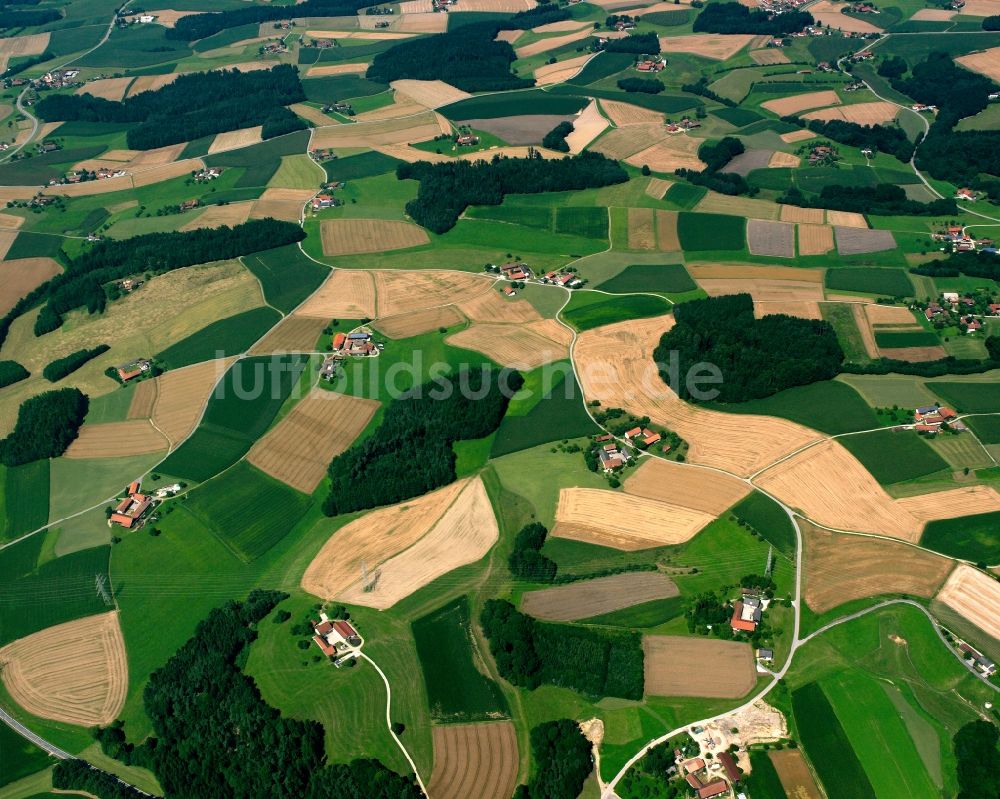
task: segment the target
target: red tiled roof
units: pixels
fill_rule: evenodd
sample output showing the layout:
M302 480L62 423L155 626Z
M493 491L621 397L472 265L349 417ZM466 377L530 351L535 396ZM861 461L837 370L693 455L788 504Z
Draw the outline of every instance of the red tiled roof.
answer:
M116 513L121 514L125 512L131 504L132 501L130 497L126 497L117 505L116 509Z
M742 775L732 755L728 752L722 752L717 755L718 761L722 766L731 782L738 782Z
M113 513L110 518L111 521L120 525L128 529L132 526L135 520L133 517L118 513Z
M741 618L743 604L741 601L737 601L734 606L734 610L731 622L731 628L735 631L744 631L753 632L756 628L756 624L752 621L746 621Z
M141 484L139 480L135 480L129 485L127 493L131 495L132 494L136 494L139 492Z
M702 783L696 775L688 773L685 778L690 787L697 791L701 789Z
M335 648L327 643L324 639L317 635L313 637L313 640L325 655L330 656L335 654Z
M357 635L356 630L346 621L341 620L339 621L333 622L333 627L336 632L346 639Z
M326 635L333 630L333 624L329 621L323 621L319 623L314 625L314 630L317 634L322 635Z
M718 796L728 791L728 785L724 780L718 779L709 783L697 791L699 799L710 799L713 797Z

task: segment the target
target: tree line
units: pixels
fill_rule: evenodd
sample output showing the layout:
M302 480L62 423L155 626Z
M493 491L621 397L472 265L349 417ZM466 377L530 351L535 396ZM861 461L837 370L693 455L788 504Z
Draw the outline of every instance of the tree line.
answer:
M43 96L36 105L38 115L48 121L77 121L125 123L130 125L125 137L129 148L144 150L192 140L216 133L263 125L262 135L265 139L305 127L305 123L285 106L306 99L295 66L283 64L270 69L241 72L235 69L184 74L171 84L155 91L142 92L117 102L87 94L50 94Z
M844 355L832 326L826 321L801 319L782 314L770 314L759 319L755 318L752 296L748 294L736 294L690 301L674 307L676 325L662 336L653 354L662 378L678 392L682 399L697 402L685 377L700 364L713 364L721 371L722 381L704 388L718 390L716 400L722 402L739 402L766 397L790 387L831 379L838 373ZM680 381L672 381L670 366L673 352L678 359Z
M593 769L592 745L583 734L577 722L570 719L560 719L545 722L531 729L530 738L533 772L528 784L519 786L514 795L514 799L577 799L587 778Z
M664 91L665 85L659 79L631 77L617 80L617 87L625 92L634 93L658 94Z
M14 429L8 436L0 441L0 463L8 467L18 466L38 460L56 458L62 455L77 436L89 407L89 398L75 387L45 392L29 398L20 405Z
M42 25L62 19L62 13L57 9L13 9L5 7L0 10L0 29L4 30L18 28L23 28Z
M43 368L43 377L50 382L56 382L74 372L91 360L109 350L110 346L106 344L101 344L94 348L78 350L62 358L56 359Z
M656 33L650 32L639 34L635 34L618 39L610 39L600 46L601 50L608 52L654 55L660 53L660 47L659 38Z
M495 156L492 161L458 161L433 164L425 161L398 164L396 173L399 180L414 179L420 182L417 197L406 204L406 212L419 224L438 234L451 229L469 205L499 205L508 193L527 194L585 189L626 182L629 177L617 162L595 152L587 151L573 158L544 159L536 152L525 158L506 158Z
M127 763L151 768L168 796L229 797L236 799L417 799L423 795L412 777L395 774L376 760L357 760L348 765L327 765L322 724L285 717L263 699L256 683L241 670L250 646L257 636L257 626L287 594L275 591L254 590L244 602L231 601L211 611L196 627L194 635L160 668L153 672L143 693L143 704L154 734L138 747L126 742L119 724L96 733L104 750Z
M946 198L924 203L907 198L904 189L898 185L881 183L872 188L837 184L823 187L818 196L807 198L798 187L792 186L778 199L779 203L807 207L880 215L946 216L955 214L958 210L954 199Z
M700 12L693 24L693 32L698 33L748 34L780 36L801 31L806 27L814 24L815 20L810 13L802 11L791 11L775 15L759 10L753 10L739 3L734 2L710 3Z
M373 435L334 458L327 470L331 480L330 491L323 505L323 512L330 516L396 503L427 493L456 480L454 441L484 438L496 430L506 412L510 396L523 386L523 377L516 371L485 366L448 375L417 387L389 404L378 428Z
M12 360L2 360L0 363L0 388L4 388L15 383L30 377L30 373L24 366L17 362Z
M979 251L974 253L951 253L946 258L933 261L913 267L909 271L915 274L936 277L956 277L962 274L972 277L989 279L1000 282L1000 256L991 252Z
M58 761L52 770L52 784L54 789L71 792L84 791L88 794L103 799L148 799L146 794L124 783L112 774L95 768L85 761L78 759Z
M43 285L44 290L34 301L44 297L46 302L35 321L35 335L41 335L61 327L64 313L84 306L92 313L103 311L107 302L104 284L136 274L155 275L196 264L229 259L299 241L306 235L298 224L267 218L249 221L231 228L226 226L189 231L145 234L124 240L103 240L70 261L68 269Z
M526 581L548 583L555 579L558 565L541 552L547 536L547 528L536 521L523 527L515 537L513 548L508 560L508 567L513 577Z
M607 630L563 624L542 623L520 612L509 602L500 598L486 601L480 618L480 622L501 676L513 685L533 690L544 683L564 687L591 697L618 697L637 700L642 699L644 684L644 657L640 635L632 632Z
M569 152L569 145L566 139L574 130L573 122L563 121L558 124L542 138L542 146L561 152Z
M897 126L863 125L842 120L805 120L797 116L788 116L780 118L785 122L796 125L801 128L806 128L820 136L848 146L856 147L860 149L869 148L874 151L887 153L896 157L900 162L909 163L913 155L915 145L911 142L902 128Z
M750 186L743 176L736 173L722 171L732 159L746 151L743 142L738 138L727 136L717 142L707 141L699 147L698 156L706 165L704 169L700 171L683 168L675 170L675 174L686 179L694 185L704 186L713 191L731 196L756 194L759 190Z
M271 21L286 20L292 17L321 17L354 16L357 10L371 4L366 0L307 0L295 6L293 15L287 6L253 6L216 12L209 12L190 15L177 20L172 28L167 28L165 34L168 39L184 41L192 41L204 38L226 29L256 23Z
M957 799L997 799L1000 795L1000 731L995 723L980 719L964 724L953 737L953 749L957 763L957 774L960 791Z

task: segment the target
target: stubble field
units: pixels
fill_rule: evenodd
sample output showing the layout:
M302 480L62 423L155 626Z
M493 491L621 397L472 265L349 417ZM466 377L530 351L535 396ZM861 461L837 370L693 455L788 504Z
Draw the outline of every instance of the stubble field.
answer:
M434 726L433 730L434 766L427 792L436 799L466 799L471 796L480 799L509 799L515 788L518 769L518 755L517 738L514 725L507 721L474 724Z
M756 684L756 670L750 644L701 637L659 636L643 636L645 660L645 694L657 696L682 696L735 699L746 695Z
M679 589L670 578L660 572L631 572L527 592L522 597L521 610L533 617L551 621L573 621L601 615L647 602L679 596Z

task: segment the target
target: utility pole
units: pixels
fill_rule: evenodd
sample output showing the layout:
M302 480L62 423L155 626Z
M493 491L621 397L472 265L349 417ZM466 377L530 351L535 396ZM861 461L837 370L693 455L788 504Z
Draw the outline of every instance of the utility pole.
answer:
M111 606L113 605L113 601L109 593L107 585L107 576L101 573L95 574L95 586L97 594L101 597L106 605Z

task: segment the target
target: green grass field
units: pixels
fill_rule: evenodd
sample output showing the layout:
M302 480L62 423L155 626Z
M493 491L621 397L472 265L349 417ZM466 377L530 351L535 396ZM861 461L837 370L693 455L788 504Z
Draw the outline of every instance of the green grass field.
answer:
M875 340L878 347L885 348L928 347L938 345L940 340L937 334L929 331L883 331L875 330Z
M35 257L49 257L62 261L62 244L64 240L60 236L20 231L6 256L7 261Z
M858 267L843 267L827 270L825 284L827 288L835 290L863 292L887 296L913 296L914 288L906 272L898 269L877 269Z
M994 512L950 519L938 520L928 523L919 542L924 546L951 556L979 563L1000 564L1000 512Z
M279 169L282 157L302 154L308 147L309 131L303 130L281 136L241 149L214 154L204 159L207 166L240 167L245 170L235 184L235 188L264 187Z
M248 562L262 555L284 537L297 523L307 511L311 502L309 497L272 478L242 460L218 477L192 491L183 508L196 517L215 534L242 560Z
M286 313L291 311L311 294L330 275L330 270L306 257L296 244L252 254L244 257L243 262L247 267L260 281L264 296L268 304Z
M754 491L734 506L731 511L737 518L749 524L780 552L790 558L795 551L797 544L795 533L791 520L781 507L773 500L758 491Z
M280 314L271 307L259 307L211 323L195 333L175 343L154 357L169 370L221 357L226 357L244 352L281 319Z
M574 114L587 104L586 98L570 96L557 97L537 89L491 94L468 98L442 107L436 110L448 119L458 122L471 119L487 119L535 114Z
M983 444L1000 444L1000 416L981 416L979 417L970 417L964 420L966 423Z
M401 161L392 157L375 151L371 151L347 157L335 159L322 164L329 180L348 181L371 177L392 172Z
M587 62L583 70L567 82L574 85L583 86L611 76L631 66L634 62L630 54L622 53L604 52Z
M782 417L832 435L875 428L879 425L874 411L855 390L848 385L838 381L824 381L804 386L790 388L766 398L731 404L711 403L716 409L731 413L744 414L757 414Z
M632 264L610 279L598 284L597 289L614 293L648 292L667 293L680 293L696 290L697 285L682 264L651 265L643 264Z
M389 88L384 84L366 79L357 75L335 75L313 78L308 78L302 81L302 87L308 101L326 104L379 94Z
M735 107L721 107L723 108L713 109L711 113L715 116L737 127L742 127L763 119L762 115L751 109Z
M0 540L10 540L44 526L48 520L50 487L50 468L48 460L40 460L15 467L0 467L3 491L2 521L4 525L0 529Z
M439 722L462 722L483 721L509 715L508 705L497 684L483 674L483 669L474 663L476 648L472 636L468 598L463 596L412 622L412 630L423 673L432 718Z
M638 628L642 629L656 627L666 623L682 615L684 611L684 601L680 596L643 603L616 611L580 620L580 623L604 626L613 626L633 629Z
M4 723L0 728L0 750L3 754L2 772L0 770L0 787L7 785L42 770L53 763L53 759L43 751L17 734Z
M579 332L605 325L628 320L651 317L666 313L669 309L667 302L651 295L629 295L613 298L582 290L574 292L569 303L563 311L563 318Z
M496 221L568 236L608 241L608 214L605 208L586 206L544 206L519 202L520 198L509 198L499 206L471 206L466 215L472 219ZM510 245L522 250L529 245L512 237ZM509 237L513 234L509 231L505 234Z
M896 432L889 429L876 432L845 436L838 439L865 467L881 484L887 485L914 479L948 468L948 464L918 435L910 431Z
M792 705L801 743L820 777L829 799L875 799L876 795L852 745L822 688L818 683L810 683L792 692Z
M707 191L704 187L696 186L686 183L676 182L667 191L663 199L673 206L682 210L690 210L695 207L705 195Z
M742 250L745 245L746 218L717 214L682 212L678 218L678 235L682 248L686 251L703 251ZM672 188L667 197L673 192Z
M1000 384L993 382L963 382L935 381L928 384L929 388L956 409L964 413L985 413L1000 412Z
M755 799L788 799L777 772L768 752L760 749L752 749L749 753L751 768L751 773L747 779L745 785Z

